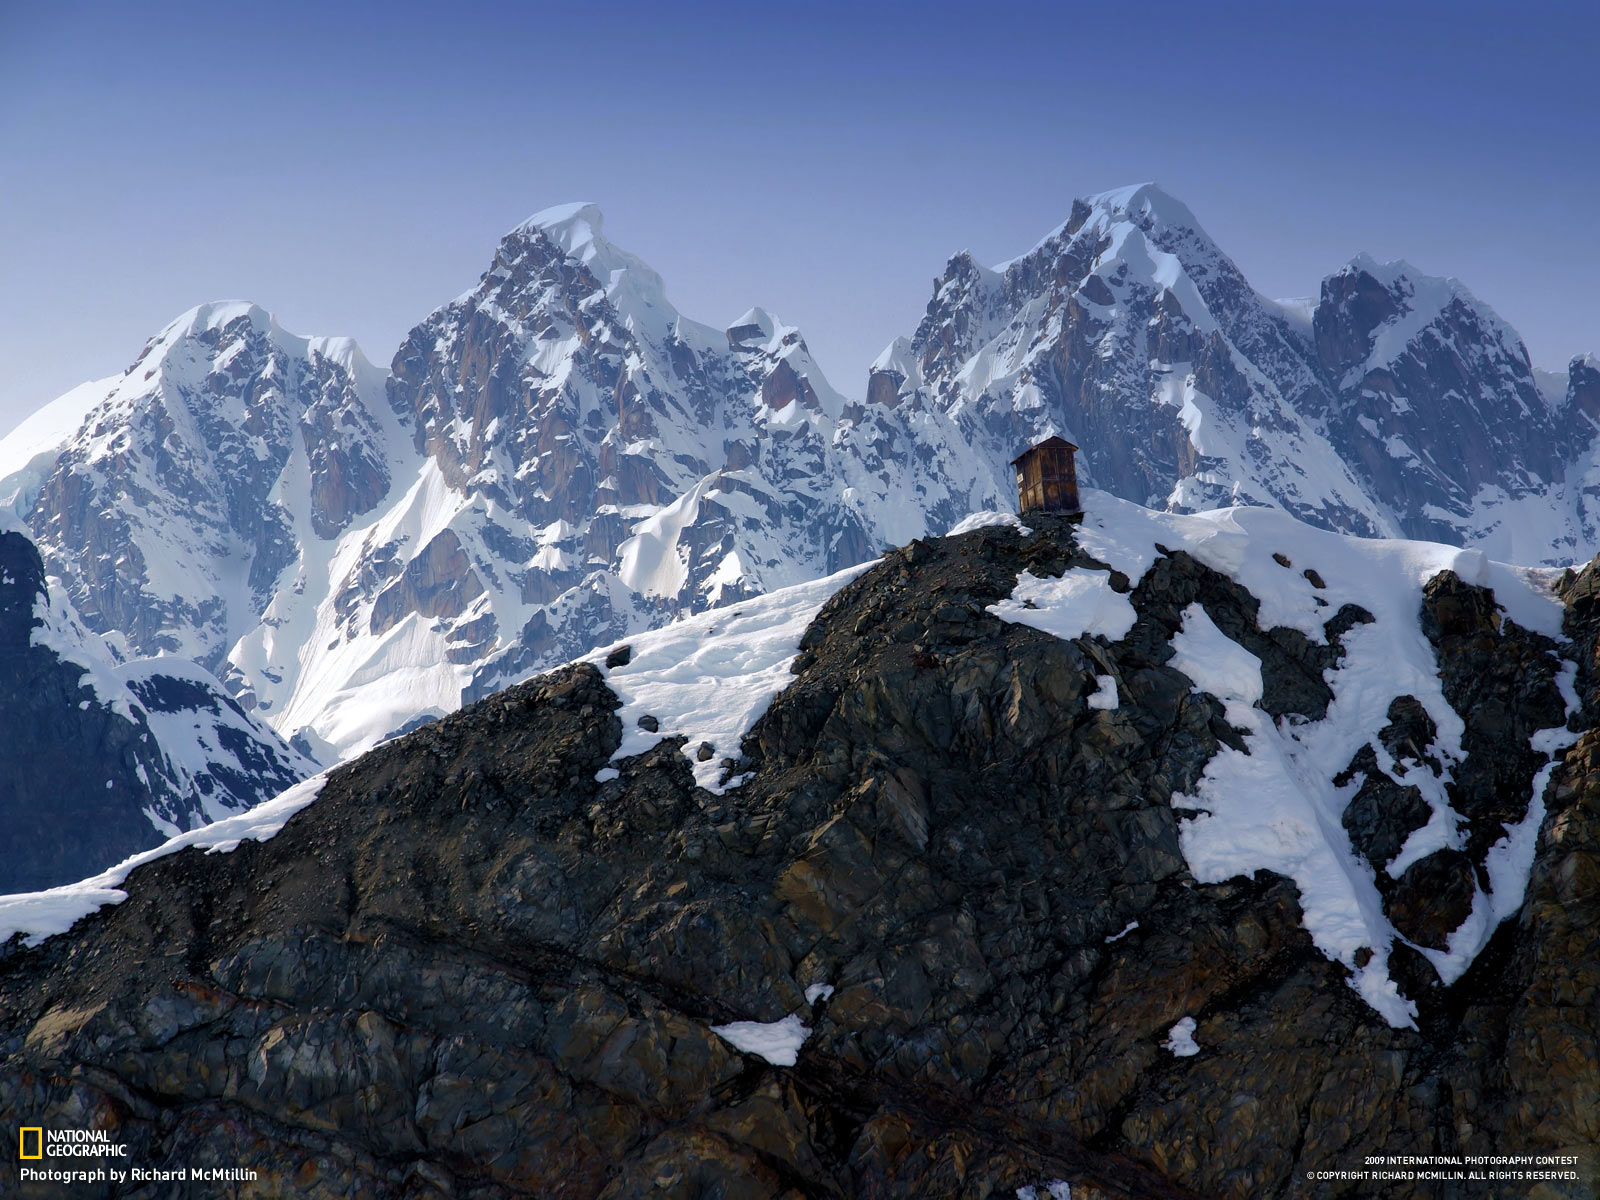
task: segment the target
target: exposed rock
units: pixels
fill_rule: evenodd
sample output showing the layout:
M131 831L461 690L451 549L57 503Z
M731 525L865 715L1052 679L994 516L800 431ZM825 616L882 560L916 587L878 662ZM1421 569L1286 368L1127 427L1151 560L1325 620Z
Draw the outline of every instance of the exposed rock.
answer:
M1401 934L1417 945L1441 951L1449 948L1449 936L1470 914L1474 897L1474 869L1472 859L1460 851L1443 848L1410 865L1394 883L1385 898L1385 910Z
M445 529L435 536L421 552L409 562L396 582L379 594L373 606L370 620L372 632L380 634L390 629L406 616L415 613L432 618L461 616L475 598L483 594L484 587L453 530Z
M1549 639L1523 629L1499 614L1491 591L1464 584L1448 570L1430 580L1425 590L1422 627L1436 651L1445 696L1467 724L1462 743L1467 758L1454 768L1448 790L1453 808L1469 820L1466 854L1478 864L1489 847L1526 814L1531 797L1526 783L1547 757L1529 746L1535 731L1565 724L1567 710L1555 681L1557 666Z
M297 552L297 509L319 536L332 536L381 499L389 485L384 424L371 410L376 373L350 342L295 337L252 304L222 303L199 306L162 330L60 449L26 516L52 574L60 577L71 602L92 631L122 633L137 654L177 653L219 673L235 638L264 615ZM282 493L275 488L285 471L305 471L305 481Z
M1380 768L1371 746L1362 748L1345 772L1334 779L1342 786L1358 773L1364 777L1340 819L1351 838L1353 848L1379 870L1376 875L1381 889L1388 877L1380 870L1398 855L1410 834L1423 827L1429 819L1432 810L1416 786L1400 784Z

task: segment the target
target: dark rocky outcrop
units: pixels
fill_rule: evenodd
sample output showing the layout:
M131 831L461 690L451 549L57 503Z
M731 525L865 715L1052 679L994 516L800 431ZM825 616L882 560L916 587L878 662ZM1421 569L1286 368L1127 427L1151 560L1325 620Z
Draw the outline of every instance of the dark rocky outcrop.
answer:
M38 551L19 533L0 533L0 763L0 828L4 828L7 852L0 856L0 892L30 891L80 878L164 839L132 800L143 793L137 771L158 769L159 754L140 728L99 703L92 689L82 685L82 668L30 643L35 604L47 585Z
M48 585L39 550L21 533L0 531L0 831L0 894L37 890L82 879L165 840L172 826L189 829L229 810L243 810L291 785L315 768L264 727L250 720L216 684L191 664L159 659L117 674L94 671L49 642L66 640L66 629L37 645L34 634L44 624Z
M320 798L272 839L214 857L185 851L136 871L126 900L31 950L13 943L0 961L0 1123L105 1127L145 1165L242 1165L260 1173L241 1197L663 1197L992 1196L1055 1178L1087 1197L1507 1195L1503 1186L1306 1179L1309 1171L1359 1169L1366 1154L1577 1154L1582 1179L1516 1195L1595 1195L1596 955L1600 751L1586 734L1558 776L1526 904L1459 985L1430 994L1420 1030L1390 1029L1303 932L1293 884L1268 874L1202 885L1186 869L1171 794L1191 788L1220 744L1239 742L1220 705L1168 664L1170 634L1191 602L1260 657L1273 711L1314 717L1328 701L1321 674L1360 612L1329 615L1329 647L1259 625L1253 599L1185 554L1168 554L1136 585L1113 573L1139 617L1126 639L1063 641L987 613L1025 569L1039 576L1088 565L1065 522L1041 517L1034 537L996 528L898 550L830 600L806 633L792 679L728 765L749 779L724 795L697 789L679 739L666 739L596 783L622 735L618 701L594 666L574 665L482 700L333 772ZM1443 662L1469 727L1517 729L1545 697L1515 635L1482 627L1484 597L1442 580L1429 594ZM709 1026L798 1015L813 1029L792 1068L739 1052ZM1411 705L1398 703L1379 739L1388 754L1426 760L1430 732ZM1588 573L1568 585L1581 652L1592 657L1600 592ZM73 1193L160 1198L222 1194L182 1183ZM1190 1016L1201 1053L1181 1059L1162 1047L1174 1023ZM1098 675L1115 681L1119 708L1091 708ZM0 1186L16 1189L15 1163L2 1161Z

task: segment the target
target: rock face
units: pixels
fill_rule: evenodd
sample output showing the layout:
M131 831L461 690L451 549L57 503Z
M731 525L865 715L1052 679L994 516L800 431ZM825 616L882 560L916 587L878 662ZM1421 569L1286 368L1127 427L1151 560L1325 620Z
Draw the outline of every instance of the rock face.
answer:
M990 1196L1059 1179L1086 1196L1461 1195L1469 1186L1306 1180L1377 1154L1573 1154L1579 1166L1539 1195L1595 1196L1600 1150L1586 1099L1596 1089L1595 838L1588 734L1539 794L1515 739L1564 711L1547 648L1499 618L1490 595L1443 575L1428 588L1423 618L1482 776L1455 769L1465 859L1481 853L1475 825L1516 794L1548 805L1525 902L1463 979L1446 988L1419 951L1404 987L1422 1010L1415 1030L1382 1021L1303 930L1293 883L1266 872L1203 885L1186 868L1174 793L1188 793L1221 747L1242 748L1224 705L1171 665L1173 632L1195 608L1261 660L1261 707L1287 726L1318 717L1332 699L1323 674L1365 617L1352 606L1328 615L1326 645L1259 624L1255 598L1185 553L1166 554L1138 580L1107 576L1137 614L1126 637L1061 639L990 614L1025 570L1036 578L1092 566L1065 520L1042 518L1031 536L994 528L897 550L830 600L806 632L789 683L726 765L744 781L721 795L700 788L676 737L603 771L622 740L619 702L596 667L581 663L501 692L334 771L319 798L272 839L221 855L173 854L133 873L128 899L32 949L10 942L0 963L0 1116L9 1124L106 1128L142 1165L250 1167L259 1177L240 1193L270 1196ZM1357 770L1386 777L1350 831L1375 866L1414 819L1403 794L1429 767L1432 717L1402 698ZM1592 568L1566 582L1582 694L1593 704L1600 589ZM1451 858L1392 906L1425 938L1457 917ZM808 1031L792 1067L737 1048L741 1020ZM150 1183L114 1193L141 1199L206 1192ZM19 1196L31 1193L6 1160L0 1176Z
M881 547L904 472L868 472L857 445L905 431L861 429L813 362L799 331L754 308L723 333L679 316L651 268L605 239L599 209L583 204L542 213L508 234L479 285L414 329L395 359L389 399L415 430L415 450L439 472L450 535L463 550L457 579L476 574L483 599L449 616L473 631L460 640L481 644L465 694L470 698L649 624L824 574L869 557ZM907 537L923 531L919 513L899 514L914 525ZM368 553L416 553L395 544Z
M331 761L600 644L689 613L820 576L958 520L986 498L951 424L925 413L849 403L828 384L797 330L754 308L723 332L681 317L650 267L606 240L597 208L578 204L541 213L507 234L478 285L413 328L386 373L374 370L347 339L296 338L249 304L206 305L173 322L56 446L13 456L0 444L0 495L27 524L88 627L125 638L135 653L182 653L218 674L240 705Z
M113 660L98 639L75 623L63 596L52 597L38 550L21 533L0 531L0 763L0 824L7 832L0 858L0 893L30 891L83 879L178 832L252 806L314 771L314 765L244 713L206 672L179 659Z
M18 499L47 563L79 615L96 633L119 632L137 655L178 654L220 674L238 633L255 625L302 550L295 526L297 513L322 536L331 536L384 495L389 484L385 428L369 402L382 394L381 377L347 339L303 339L284 332L264 310L239 302L195 308L160 332L51 458L34 494Z
M1459 541L1469 532L1484 491L1497 489L1507 498L1539 492L1543 486L1562 481L1572 454L1588 446L1593 434L1586 427L1576 446L1561 411L1552 409L1535 382L1527 353L1516 333L1456 282L1429 278L1405 262L1382 264L1362 255L1324 282L1312 319L1317 366L1333 400L1327 411L1333 439L1374 491L1393 508L1407 536Z

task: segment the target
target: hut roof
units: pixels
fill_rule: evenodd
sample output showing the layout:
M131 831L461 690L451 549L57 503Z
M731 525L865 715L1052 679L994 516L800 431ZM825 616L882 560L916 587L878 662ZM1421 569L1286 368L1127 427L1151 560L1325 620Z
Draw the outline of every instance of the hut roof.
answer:
M1055 445L1059 445L1073 451L1079 449L1076 445L1057 435L1052 435L1030 447L1010 461L1010 465L1014 465L1038 450Z

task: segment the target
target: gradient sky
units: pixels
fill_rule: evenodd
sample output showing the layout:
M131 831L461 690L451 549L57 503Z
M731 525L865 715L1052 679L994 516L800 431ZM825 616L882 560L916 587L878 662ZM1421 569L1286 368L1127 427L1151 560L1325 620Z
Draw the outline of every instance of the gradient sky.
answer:
M1523 333L1537 366L1560 369L1573 353L1600 349L1600 140L1593 74L1600 37L1600 5L1586 4L1179 4L899 5L411 3L94 4L0 0L0 432L78 381L121 371L166 321L205 299L252 298L297 333L354 334L374 361L386 364L408 328L477 280L503 231L538 209L580 198L601 204L609 237L656 267L680 311L720 326L757 302L799 326L836 388L859 395L868 363L893 336L913 331L946 258L963 247L992 263L1023 251L1068 214L1073 197L1151 178L1183 200L1262 292L1303 296L1358 250L1460 278Z

